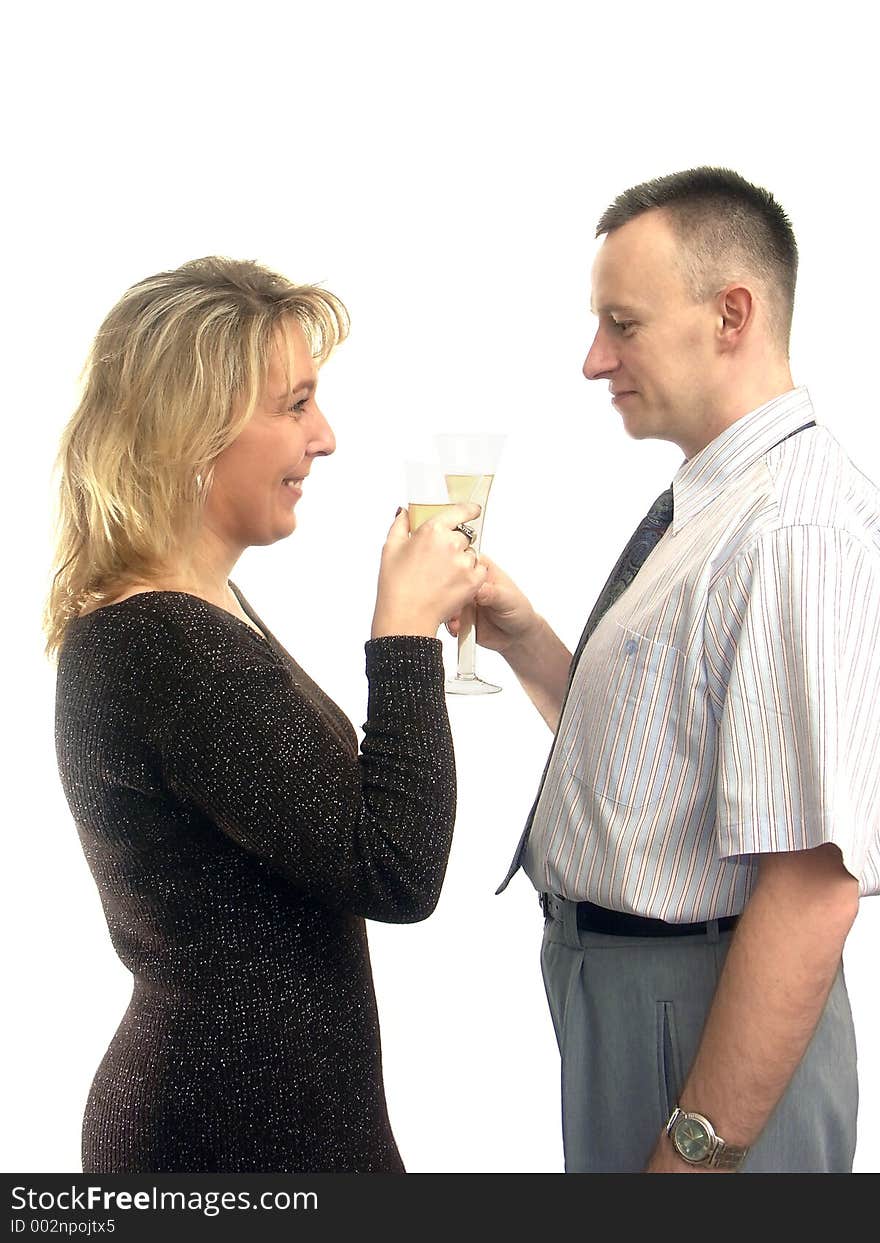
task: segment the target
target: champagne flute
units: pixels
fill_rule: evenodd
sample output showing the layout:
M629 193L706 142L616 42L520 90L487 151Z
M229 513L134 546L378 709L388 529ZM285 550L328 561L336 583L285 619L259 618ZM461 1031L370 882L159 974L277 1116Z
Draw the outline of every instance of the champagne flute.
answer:
M471 547L479 553L487 502L505 437L496 435L463 434L441 434L434 438L446 484L449 502L475 502L481 506L480 516L468 524L475 530L475 537ZM456 676L446 680L446 693L471 695L497 693L502 688L477 677L475 667L476 654L475 605L468 605L461 611L458 641L458 658Z
M439 464L414 461L407 461L405 465L408 502L408 510L411 532L415 532L425 521L439 513L452 508L453 502L450 500L444 474Z

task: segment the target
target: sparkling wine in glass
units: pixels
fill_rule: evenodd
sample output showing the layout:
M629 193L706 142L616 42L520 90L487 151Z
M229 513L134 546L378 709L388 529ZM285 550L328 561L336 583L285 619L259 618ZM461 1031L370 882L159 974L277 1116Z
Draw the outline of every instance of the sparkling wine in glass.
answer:
M475 538L471 546L479 554L487 502L504 440L504 436L464 434L443 434L434 438L445 479L448 498L451 503L478 503L482 508L478 518L468 523L475 531ZM498 692L502 689L477 677L475 668L476 652L475 607L470 605L461 610L458 643L458 658L456 676L446 680L446 693L451 694L485 694Z
M453 503L449 497L444 473L438 464L412 461L406 461L406 479L410 528L413 533L426 521L437 514L451 508Z

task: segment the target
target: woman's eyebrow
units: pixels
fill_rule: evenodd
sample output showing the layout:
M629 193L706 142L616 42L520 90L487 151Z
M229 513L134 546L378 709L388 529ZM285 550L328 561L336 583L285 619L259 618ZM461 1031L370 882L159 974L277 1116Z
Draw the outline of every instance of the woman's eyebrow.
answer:
M273 398L273 400L280 402L298 394L311 394L315 390L317 381L313 378L302 382L297 385L282 392Z

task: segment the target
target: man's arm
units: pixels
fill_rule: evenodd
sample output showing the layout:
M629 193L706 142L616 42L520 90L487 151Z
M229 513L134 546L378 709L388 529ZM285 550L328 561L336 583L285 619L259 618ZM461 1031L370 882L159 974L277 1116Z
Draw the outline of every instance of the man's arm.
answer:
M550 730L556 732L565 694L572 655L543 618L536 615L534 627L528 635L505 649L503 655Z
M757 882L734 934L696 1056L678 1102L682 1109L705 1114L726 1143L750 1147L757 1139L800 1062L817 1025L839 966L844 943L858 909L858 881L844 868L838 847L826 844L812 849L760 856ZM701 1172L705 1167L691 1166L677 1156L668 1137L662 1134L647 1166L647 1172Z
M556 729L567 685L571 654L545 620L537 614L524 594L503 571L488 558L481 556L480 561L489 567L486 581L477 592L476 637L479 645L503 655L544 720L552 731ZM459 618L452 618L446 624L451 634L458 635Z

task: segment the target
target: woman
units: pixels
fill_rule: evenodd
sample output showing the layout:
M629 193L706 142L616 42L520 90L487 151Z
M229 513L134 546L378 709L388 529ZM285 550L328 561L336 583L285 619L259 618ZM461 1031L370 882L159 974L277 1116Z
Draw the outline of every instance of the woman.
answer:
M370 705L360 754L352 725L277 641L228 576L244 548L287 537L314 459L333 453L335 439L316 402L317 368L347 332L346 310L332 294L296 285L254 264L209 257L142 281L124 295L97 333L81 403L62 437L58 569L46 610L47 651L58 654L56 737L61 780L102 900L113 945L135 978L132 1000L93 1081L83 1124L84 1172L403 1172L384 1103L378 1024L363 919L409 922L425 918L436 905L450 846L455 802L454 762L444 698L439 624L473 597L485 575L459 526L480 510L458 505L410 536L406 514L398 512L383 550L371 639L366 645Z

